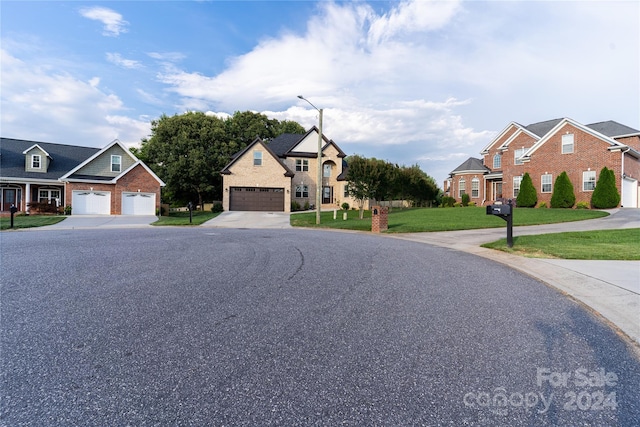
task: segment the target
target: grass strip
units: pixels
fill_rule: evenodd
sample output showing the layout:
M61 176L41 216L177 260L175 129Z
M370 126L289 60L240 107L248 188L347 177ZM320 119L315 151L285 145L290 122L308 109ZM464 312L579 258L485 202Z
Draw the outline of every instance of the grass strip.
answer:
M579 232L568 232L514 237L514 243L513 248L507 248L506 238L482 245L482 247L499 250L506 252L529 257L586 260L640 260L640 228L632 229L603 230Z
M219 215L219 213L214 213L210 211L192 211L192 221L190 224L190 218L188 210L187 212L172 212L167 216L162 216L155 222L150 225L157 226L195 226L200 225L209 220Z
M55 224L64 220L67 216L55 215L19 215L14 217L14 228L19 229L39 227ZM10 217L0 217L0 230L5 230L10 229L11 221Z
M428 208L394 209L388 214L388 233L432 232L504 227L505 221L493 215L486 215L486 207L459 207L455 208ZM586 220L607 216L606 212L595 210L549 209L515 208L513 216L514 226L537 225ZM371 230L371 211L365 211L365 220L358 219L358 211L348 211L348 220L343 222L342 217L343 211L337 210L337 220L333 220L333 212L322 212L320 226L315 223L316 216L315 212L296 213L291 215L291 225L301 227L314 227L359 230Z

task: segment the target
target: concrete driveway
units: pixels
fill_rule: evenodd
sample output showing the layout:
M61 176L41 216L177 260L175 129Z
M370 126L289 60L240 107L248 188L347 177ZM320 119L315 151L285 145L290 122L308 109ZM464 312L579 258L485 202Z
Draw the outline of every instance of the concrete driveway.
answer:
M143 216L121 215L73 215L56 224L38 228L39 230L48 229L54 230L67 229L107 228L119 228L146 227L159 219L155 216Z
M240 228L277 229L291 228L290 221L290 214L285 212L270 212L236 211L227 211L222 213L217 217L206 222L201 226L206 227L231 228Z

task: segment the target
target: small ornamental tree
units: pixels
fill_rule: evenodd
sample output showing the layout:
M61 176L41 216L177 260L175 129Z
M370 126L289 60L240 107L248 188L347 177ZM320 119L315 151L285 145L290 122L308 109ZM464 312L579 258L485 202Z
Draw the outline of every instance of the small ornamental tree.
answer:
M530 176L528 173L525 173L522 179L520 186L520 190L516 199L516 205L519 207L534 207L537 202L537 193Z
M616 208L620 202L621 197L616 186L614 171L605 167L601 171L601 172L591 197L591 204L593 208L604 209Z
M464 207L468 206L470 201L470 197L467 193L463 193L461 197L461 202L463 207Z
M576 198L575 197L573 186L566 172L563 171L556 179L553 189L553 193L551 199L551 208L571 208L574 206Z

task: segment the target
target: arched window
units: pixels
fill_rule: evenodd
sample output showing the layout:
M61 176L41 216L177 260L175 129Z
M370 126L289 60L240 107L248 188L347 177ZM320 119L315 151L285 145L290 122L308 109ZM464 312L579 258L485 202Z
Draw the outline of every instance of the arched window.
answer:
M493 158L493 168L496 169L500 169L501 167L501 155L499 154L495 154Z

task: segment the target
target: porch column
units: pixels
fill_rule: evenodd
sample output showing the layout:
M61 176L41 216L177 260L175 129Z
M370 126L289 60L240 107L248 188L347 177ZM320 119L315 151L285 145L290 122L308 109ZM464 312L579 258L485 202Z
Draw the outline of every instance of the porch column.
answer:
M31 200L31 188L30 183L26 183L25 187L24 212L28 214L29 213L29 209L28 204Z

